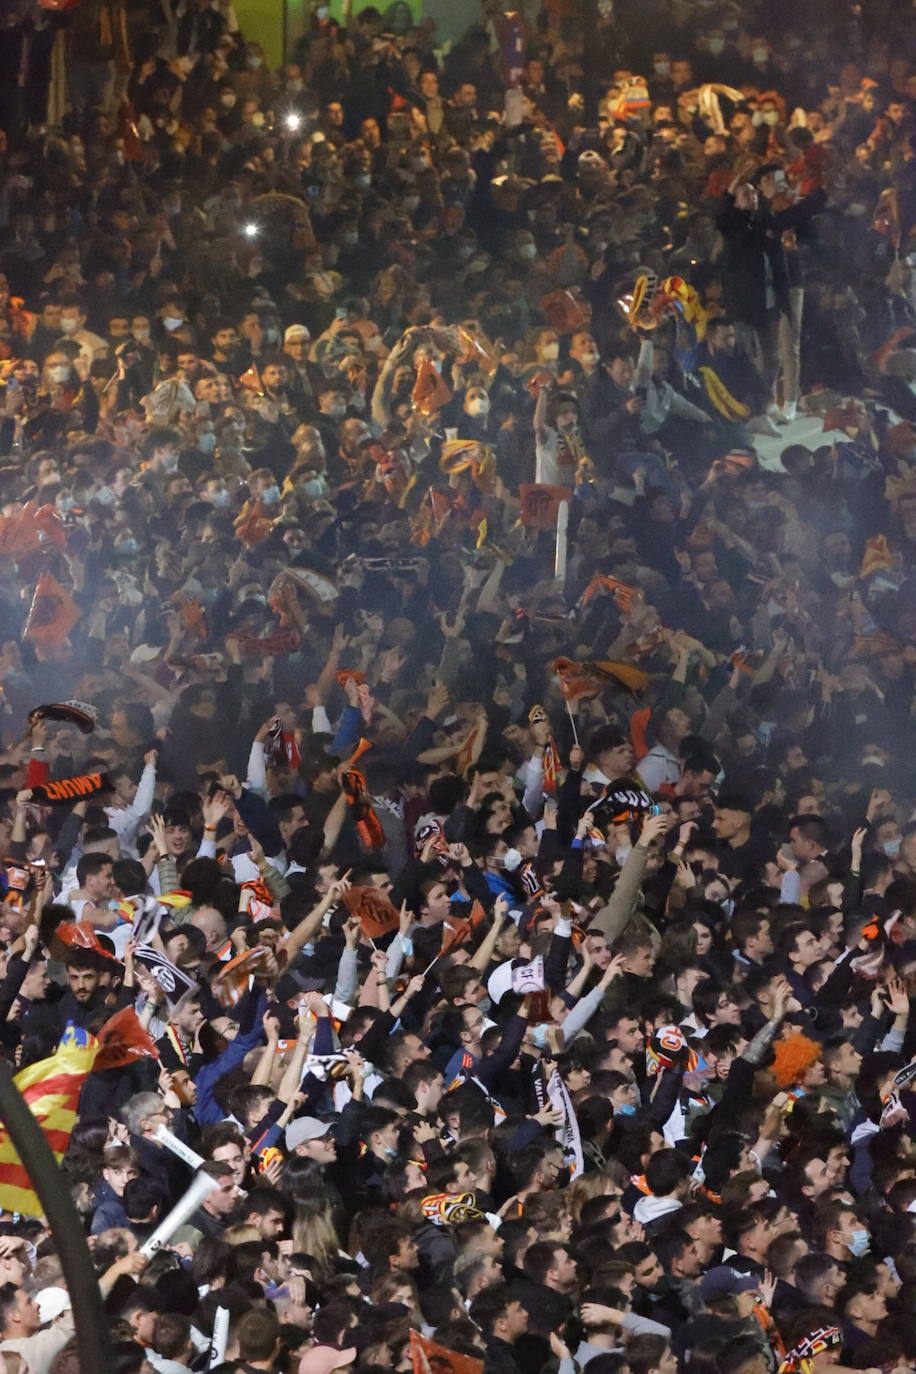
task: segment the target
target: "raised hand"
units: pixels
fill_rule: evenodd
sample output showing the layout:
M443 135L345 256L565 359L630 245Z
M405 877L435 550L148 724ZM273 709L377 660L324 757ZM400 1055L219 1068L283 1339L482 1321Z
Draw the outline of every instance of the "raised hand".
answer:
M664 813L646 815L642 823L639 839L640 848L646 849L667 833L671 823L671 817Z

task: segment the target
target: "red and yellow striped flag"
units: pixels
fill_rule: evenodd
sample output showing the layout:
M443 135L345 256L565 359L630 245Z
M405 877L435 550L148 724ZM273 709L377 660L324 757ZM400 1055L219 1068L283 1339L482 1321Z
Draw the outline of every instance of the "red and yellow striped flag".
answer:
M80 1094L84 1083L94 1066L100 1070L120 1067L143 1057L158 1057L157 1048L131 1005L116 1013L100 1028L98 1038L70 1023L54 1055L30 1065L18 1073L13 1081L32 1112L58 1162L66 1151L77 1116ZM0 1208L37 1217L43 1215L43 1208L32 1186L30 1176L6 1132L0 1128Z
M43 1131L50 1147L58 1162L66 1151L76 1118L80 1092L99 1051L98 1041L86 1045L62 1044L51 1057L30 1065L15 1076L14 1081ZM5 1132L0 1132L0 1204L5 1210L36 1216L43 1215L43 1208L33 1189L29 1173Z

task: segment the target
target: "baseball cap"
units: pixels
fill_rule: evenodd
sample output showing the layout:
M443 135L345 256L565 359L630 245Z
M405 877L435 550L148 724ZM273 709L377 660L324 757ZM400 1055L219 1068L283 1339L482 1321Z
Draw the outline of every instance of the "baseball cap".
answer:
M346 1349L340 1350L328 1345L317 1345L302 1356L299 1365L299 1374L330 1374L335 1369L349 1365L354 1361L357 1351L355 1346Z
M277 1002L285 1002L304 992L315 991L320 991L324 984L324 979L314 976L308 976L292 971L288 971L279 978L275 986L275 994Z
M727 1265L720 1265L709 1270L699 1283L699 1295L705 1304L723 1297L736 1295L759 1287L759 1278L749 1274L743 1274Z
M49 1286L39 1291L35 1296L35 1301L42 1324L45 1324L52 1321L71 1306L69 1294L65 1288L58 1286Z
M287 1151L293 1151L300 1145L325 1136L330 1130L330 1124L313 1117L305 1116L293 1120L287 1127L285 1133L285 1142Z

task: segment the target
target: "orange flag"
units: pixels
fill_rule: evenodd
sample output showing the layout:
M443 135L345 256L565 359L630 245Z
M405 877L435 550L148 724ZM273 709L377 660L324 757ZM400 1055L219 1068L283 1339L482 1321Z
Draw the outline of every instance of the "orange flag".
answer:
M202 604L197 598L187 597L182 600L179 593L171 599L176 602L182 601L179 607L179 614L188 631L192 637L203 640L207 638L208 632L205 614Z
M890 571L893 566L893 560L886 535L880 534L866 541L860 572L861 577L869 576L878 571Z
M621 685L634 693L644 690L649 680L648 674L643 670L631 664L613 661L585 661L580 663L559 657L551 666L560 678L561 692L568 702L584 697L599 695L605 685Z
M479 758L486 737L487 727L487 722L484 717L476 721L461 747L456 758L456 770L461 777L466 776L468 769Z
M412 1365L412 1374L483 1374L484 1361L465 1354L459 1353L442 1346L414 1330L410 1330L410 1346Z
M520 504L519 523L527 527L546 530L555 528L560 504L571 500L571 490L565 487L542 484L521 484L519 488Z
M252 548L258 545L268 536L273 526L273 521L269 518L265 517L261 502L248 502L234 521L235 536L248 548Z
M599 573L593 576L576 604L575 610L577 615L601 590L611 591L618 609L624 612L629 611L637 594L636 589L620 582L616 579Z
M141 1024L133 1006L129 1005L123 1008L103 1024L98 1033L98 1052L93 1065L94 1072L124 1067L143 1058L159 1058L159 1053L153 1040Z
M256 364L252 364L238 379L239 385L249 392L256 394L263 394L263 386L259 371Z
M380 938L399 928L399 913L384 893L372 886L351 887L344 895L344 903L350 914L359 918L362 932L369 939Z
M71 596L50 573L44 572L39 577L22 636L29 639L38 646L47 649L60 647L66 640L70 632L81 617L81 611Z
M412 395L413 406L421 415L430 416L437 412L452 399L453 393L429 360L426 359L420 363Z
M551 327L559 334L572 333L587 326L590 316L589 308L578 288L574 287L570 289L558 289L546 294L540 301L540 308Z
M49 544L62 549L66 547L66 533L63 523L54 506L47 504L40 506L32 500L27 502L10 516L0 517L0 554L15 558L36 552Z
M51 952L54 958L62 962L66 956L66 950L77 948L87 949L102 957L117 962L116 957L104 947L90 922L65 922L60 923L52 933L52 945Z
M486 920L486 913L480 901L475 899L466 918L451 916L443 925L443 934L439 958L466 943L475 929Z
M250 975L255 972L268 952L263 946L243 951L232 959L223 964L217 974L213 991L216 998L220 1005L227 1008L234 1006L241 998L247 989Z

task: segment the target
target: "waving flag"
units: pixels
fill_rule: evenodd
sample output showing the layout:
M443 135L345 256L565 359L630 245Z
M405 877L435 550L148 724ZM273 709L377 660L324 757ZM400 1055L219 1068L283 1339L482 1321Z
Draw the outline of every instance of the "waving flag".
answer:
M50 573L42 572L38 579L22 637L31 639L34 644L45 649L57 648L64 644L69 634L83 614L70 594Z
M409 1332L412 1374L483 1374L484 1362L466 1354L457 1352L438 1344L415 1330Z
M131 1008L125 1008L101 1028L98 1039L70 1024L53 1056L30 1065L15 1076L14 1082L42 1129L55 1158L60 1161L67 1148L76 1119L80 1093L86 1079L98 1060L100 1069L118 1067L142 1056L156 1056L155 1047ZM5 1131L0 1130L0 1204L5 1210L33 1216L42 1216L42 1206L32 1186L29 1173Z
M185 995L197 986L196 981L176 966L154 947L147 944L138 944L135 953L135 961L150 972L162 989L171 1008L175 1006Z

